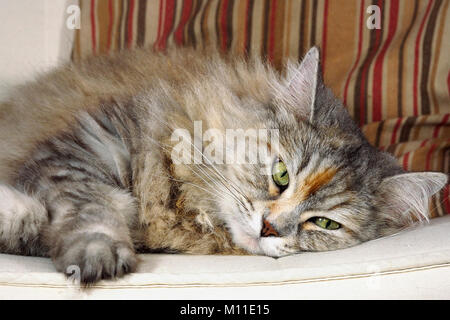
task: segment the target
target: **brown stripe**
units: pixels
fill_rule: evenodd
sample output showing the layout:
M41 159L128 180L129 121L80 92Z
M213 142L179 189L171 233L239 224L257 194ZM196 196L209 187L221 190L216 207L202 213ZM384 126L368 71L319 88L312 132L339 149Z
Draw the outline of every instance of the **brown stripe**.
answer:
M209 46L210 42L209 36L208 35L207 24L210 7L212 3L212 1L207 1L206 5L202 13L201 20L201 25L200 29L201 33L201 38L203 42L206 47Z
M385 150L387 152L393 155L395 154L395 150L398 145L399 144L392 144L388 146Z
M317 15L317 11L318 1L313 0L312 2L313 4L312 8L312 12L310 21L311 21L310 40L309 47L315 46L316 44L316 30L317 26L316 25Z
M276 67L279 71L282 67L284 36L284 24L286 23L285 18L285 7L286 1L278 1L276 10L275 15L274 41L273 56L273 62Z
M369 46L367 49L367 54L359 68L357 76L355 83L354 100L353 102L354 106L354 120L358 123L360 123L360 117L361 109L366 107L366 99L362 106L360 102L361 90L363 71L369 59L376 39L375 32L371 31L369 34L370 37ZM367 118L367 114L365 111L365 115ZM367 90L367 85L366 88Z
M71 59L75 61L81 59L81 47L80 42L81 44L80 37L80 29L77 29L75 32L75 44L72 50L72 52Z
M253 15L254 7L254 0L248 0L248 5L247 18L246 16L247 21L246 30L247 28L246 40L247 38L245 45L245 54L247 55L249 54L251 50L252 30Z
M137 34L137 45L140 46L144 46L146 21L146 12L147 0L139 0L138 5L138 16L137 29L138 27Z
M398 102L397 106L398 112L398 117L401 117L403 113L403 87L403 69L404 53L404 49L406 41L415 23L417 17L418 9L418 0L414 0L414 9L413 16L405 34L401 42L399 53L399 68L398 75L399 73L398 94Z
M283 44L282 48L281 55L282 62L285 57L289 57L290 56L291 30L293 25L291 21L292 11L292 0L288 0L287 3L286 9L283 10L283 15L286 15L286 20L281 21L281 27L282 27L284 31L283 38Z
M343 98L343 91L349 70L353 68L357 55L360 18L360 11L359 2L353 1L348 1L344 7L340 1L328 1L328 12L326 26L326 49L329 54L326 58L328 67L324 76L325 82L339 98Z
M422 77L421 81L420 88L422 103L422 114L430 114L430 101L427 88L428 82L431 63L432 49L432 42L439 9L442 3L442 0L436 0L436 1L428 20L428 24L426 28L423 44L422 72Z
M227 38L226 47L227 51L230 49L233 37L233 15L234 1L229 1L228 3L226 15L227 26L226 30Z
M437 69L439 62L439 58L441 51L442 39L444 31L444 26L446 21L445 17L447 12L450 1L446 1L442 10L441 19L437 37L436 44L436 51L437 55L434 60L434 64L432 68L431 75L431 86L430 90L432 97L433 103L435 108L433 113L438 114L440 111L440 107L436 96L435 83Z
M202 6L202 1L200 0L194 0L194 9L189 19L187 29L186 45L190 45L196 48L197 42L195 37L195 33L194 29L195 23L198 13L199 13Z
M123 18L125 2L124 0L118 0L118 6L117 15L119 18L117 25L116 38L116 50L120 50L123 46L122 45L122 40L121 42L123 32L122 31L123 22Z
M303 43L304 43L305 32L306 12L306 0L302 0L301 4L300 21L299 39L298 54L300 59L304 54L305 51Z
M216 42L215 47L220 48L220 41L221 37L220 28L220 18L223 5L221 0L219 0L219 2L216 9L215 16L215 24Z
M361 65L359 69L355 86L354 110L355 114L354 119L357 123L361 124L361 111L364 110L364 116L363 123L367 123L368 113L368 107L367 103L369 94L369 84L370 66L378 51L378 50L383 42L383 28L379 29L381 30L374 29L370 31L370 43L367 54ZM364 94L364 100L361 105L361 87L363 74L365 71ZM384 12L386 7L387 6L383 5L383 12L381 12L381 26L384 26ZM379 42L375 48L377 36L377 32L380 32L379 38ZM379 1L373 1L372 5L377 5Z
M108 34L109 16L108 1L98 1L97 6L96 13L98 21L98 52L101 54L107 53L108 49Z
M127 42L128 44L129 38L128 21L129 17L130 4L130 0L127 0L126 3L127 3L126 7L126 11L124 25L125 34L124 35L124 40L123 47L127 47L125 45Z
M246 12L247 0L237 2L237 6L235 9L236 12L234 13L236 16L234 20L235 29L234 31L235 39L233 47L233 53L240 55L240 54L245 53L245 34Z
M408 117L404 123L403 124L401 129L399 138L399 142L405 142L409 140L409 135L411 131L412 127L413 128L416 121L416 117Z
M270 6L270 1L268 0L264 0L264 6L263 13L264 11L263 20L263 42L261 48L261 53L260 53L262 57L267 58L267 50L268 40L269 26Z
M385 39L383 39L384 35L385 17L388 16L388 22L390 17L389 14L389 10L387 1L382 0L378 1L374 0L373 3L377 5L382 4L381 18L380 25L381 23L381 28L379 32L379 40L371 56L367 66L366 73L365 86L364 99L365 97L364 106L364 123L368 123L368 115L373 112L373 106L369 106L368 102L371 97L373 93L373 80L370 76L371 74L370 69L375 63L380 50L383 46ZM376 28L373 33L376 39Z
M380 147L380 143L381 135L382 134L385 121L381 121L378 126L376 134L375 146L378 147Z

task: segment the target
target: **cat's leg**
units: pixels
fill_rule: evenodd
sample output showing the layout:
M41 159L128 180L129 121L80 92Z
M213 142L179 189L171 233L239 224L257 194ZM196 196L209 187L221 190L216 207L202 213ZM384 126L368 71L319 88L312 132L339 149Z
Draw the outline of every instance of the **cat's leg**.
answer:
M42 245L40 238L41 231L47 225L48 221L47 210L38 200L19 191L11 186L0 184L0 252L16 254L35 255L46 255L46 250Z
M104 278L114 278L135 270L137 263L137 258L134 251L131 230L136 220L137 211L134 200L129 192L102 183L85 183L81 184L73 184L67 188L57 188L51 191L53 200L49 205L51 221L44 235L44 241L50 248L50 254L58 271L66 273L76 267L80 269L81 283L92 283Z
M49 254L58 270L64 273L71 272L79 267L81 282L90 283L105 278L112 278L133 271L137 264L137 258L134 251L133 240L136 233L138 217L136 202L130 191L132 185L131 181L130 155L126 143L127 139L120 136L117 129L106 116L100 113L94 117L88 114L81 115L79 122L70 133L61 134L38 146L31 159L22 167L15 180L15 187L19 190L25 190L37 196L47 209L49 222L41 233L42 243L49 248Z

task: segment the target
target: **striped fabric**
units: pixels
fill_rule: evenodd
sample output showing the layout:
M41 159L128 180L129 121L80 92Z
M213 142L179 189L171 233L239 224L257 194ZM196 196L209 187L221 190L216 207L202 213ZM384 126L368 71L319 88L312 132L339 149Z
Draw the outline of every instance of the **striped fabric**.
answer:
M450 40L450 0L236 0L81 0L81 29L77 31L73 53L74 61L93 54L107 54L113 51L141 46L152 46L160 51L173 44L198 48L212 45L239 55L254 53L267 57L279 70L287 58L300 59L311 46L315 45L321 48L322 69L325 81L345 103L353 117L374 145L395 155L406 170L450 172ZM432 216L440 216L450 212L449 185L432 200L431 208ZM369 29L367 22L373 13L369 7L375 5L380 9L380 29Z

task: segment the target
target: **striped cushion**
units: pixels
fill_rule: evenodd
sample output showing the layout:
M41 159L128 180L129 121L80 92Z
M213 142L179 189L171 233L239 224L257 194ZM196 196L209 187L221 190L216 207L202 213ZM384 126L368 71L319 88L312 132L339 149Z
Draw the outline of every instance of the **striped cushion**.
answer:
M77 60L92 54L106 54L112 51L140 46L151 46L162 51L171 44L199 47L214 45L225 51L230 51L238 54L257 53L267 57L280 70L287 58L300 59L309 47L315 45L321 47L322 65L325 81L346 104L355 121L360 125L370 142L382 149L394 154L405 169L413 171L431 170L450 173L450 127L449 123L450 107L450 42L445 40L450 32L450 13L448 0L393 0L389 1L335 0L213 0L209 1L193 0L81 0L81 29L77 32L72 59ZM449 185L432 200L431 213L433 217L450 213ZM373 12L367 9L371 4L380 7L380 29L368 29L367 22Z

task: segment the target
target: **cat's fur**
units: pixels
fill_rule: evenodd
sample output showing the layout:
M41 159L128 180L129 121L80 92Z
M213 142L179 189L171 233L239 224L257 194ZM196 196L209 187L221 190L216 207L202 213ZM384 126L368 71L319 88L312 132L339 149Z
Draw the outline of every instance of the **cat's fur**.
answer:
M318 51L313 47L301 64L288 63L286 76L281 76L267 64L256 58L248 61L180 49L164 54L143 50L130 51L107 57L95 57L80 63L70 64L16 89L0 108L0 252L51 256L58 270L65 272L72 264L81 267L82 282L91 282L133 271L137 263L135 249L204 254L239 254L248 253L278 256L304 251L331 250L350 246L398 231L411 223L412 214L426 217L429 197L446 184L447 175L439 173L404 173L393 157L370 146L343 106L323 84L319 72ZM279 146L271 145L268 140L260 139L261 144L286 163L291 181L284 193L274 185L266 163L246 164L213 164L206 155L202 164L179 164L174 162L172 151L177 142L172 138L175 129L194 134L194 121L200 120L204 130L212 128L224 133L226 129L279 129ZM321 229L309 221L314 216L328 217L342 224L342 228L333 231ZM269 221L278 236L268 237L260 235L264 220Z

